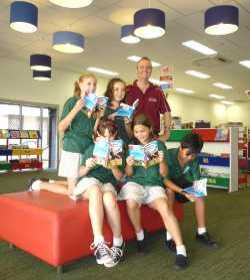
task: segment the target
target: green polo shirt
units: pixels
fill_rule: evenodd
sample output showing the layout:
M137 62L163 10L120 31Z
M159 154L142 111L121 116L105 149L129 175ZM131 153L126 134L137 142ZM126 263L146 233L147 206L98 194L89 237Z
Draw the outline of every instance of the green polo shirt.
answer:
M114 185L114 186L117 185L118 182L114 176L111 169L103 167L102 165L96 165L94 168L89 171L87 175L83 176L86 177L92 177L98 179L100 182L105 183L110 183ZM85 165L87 159L93 157L94 144L93 144L89 146L85 152L82 157L82 165ZM124 165L125 159L123 159L123 165L118 167L123 173L124 169Z
M199 163L197 158L189 162L182 168L179 163L178 158L178 156L179 148L175 148L171 149L168 149L167 157L167 161L169 170L168 178L173 181L176 182L180 181L181 177L182 178L191 184L196 180L199 180L201 176L200 173Z
M125 144L128 144L130 140L130 139L127 133L123 117L115 117L115 123L118 129L118 138L122 139ZM104 116L108 117L110 115L116 112L118 110L115 110L107 106L104 113Z
M93 143L92 137L95 121L93 117L88 118L87 114L83 111L78 112L68 128L64 133L63 142L63 150L71 152L79 153L83 153L89 145ZM64 119L74 107L79 98L77 97L70 97L66 102L63 109L62 115L60 120Z
M164 187L163 181L159 170L159 163L150 166L146 168L144 166L140 166L134 165L133 168L133 175L129 177L127 177L127 181L129 181L137 183L143 186L160 186ZM167 149L165 145L160 141L157 141L159 151L163 151L164 155L165 159L167 155Z

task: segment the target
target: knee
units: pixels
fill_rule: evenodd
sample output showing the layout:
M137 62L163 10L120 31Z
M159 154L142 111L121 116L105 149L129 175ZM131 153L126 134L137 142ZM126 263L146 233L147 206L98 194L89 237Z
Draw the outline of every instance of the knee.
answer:
M134 200L129 199L129 200L126 201L127 209L131 210L133 210L131 211L136 210L140 207L138 203Z
M117 200L115 194L111 192L105 192L103 195L103 203L105 207L105 208L114 209L118 207Z

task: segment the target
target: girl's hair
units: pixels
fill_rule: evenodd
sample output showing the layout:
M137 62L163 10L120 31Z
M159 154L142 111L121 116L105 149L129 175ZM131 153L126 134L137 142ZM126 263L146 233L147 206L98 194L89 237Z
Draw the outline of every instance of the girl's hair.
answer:
M149 128L150 132L150 136L151 140L153 139L155 135L154 136L153 130L153 126L150 120L146 115L142 114L139 114L135 116L132 122L132 130L134 130L134 127L137 125L142 125L148 128ZM134 136L134 142L138 142L139 141L135 139L135 138Z
M124 84L126 86L125 80L124 82L122 79L118 78L114 78L112 79L108 82L108 84L106 90L104 94L104 96L108 97L110 101L112 101L114 92L114 87L115 83L119 82Z
M112 135L117 135L118 128L114 121L110 120L105 117L102 117L99 122L97 127L96 132L94 135L95 139L98 135L104 135L104 134L107 128L109 132Z
M89 73L81 75L77 81L75 81L74 86L74 96L79 97L80 97L81 93L81 88L80 90L79 83L80 83L85 79L89 78L93 78L96 81L97 80L95 76L95 75Z

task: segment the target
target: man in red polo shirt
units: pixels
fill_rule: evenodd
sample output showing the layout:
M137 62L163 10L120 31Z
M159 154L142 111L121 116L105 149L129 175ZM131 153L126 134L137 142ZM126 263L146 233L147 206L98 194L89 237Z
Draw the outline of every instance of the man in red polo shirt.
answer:
M169 131L171 123L171 111L168 103L161 88L149 82L150 77L152 72L152 66L151 61L148 57L143 57L138 61L137 66L137 80L131 85L127 86L126 93L126 104L132 105L135 100L139 99L139 103L136 109L135 114L143 113L150 119L154 127L155 132L160 133L160 114L164 115L163 116L164 126L164 133L158 139L165 142L169 136Z

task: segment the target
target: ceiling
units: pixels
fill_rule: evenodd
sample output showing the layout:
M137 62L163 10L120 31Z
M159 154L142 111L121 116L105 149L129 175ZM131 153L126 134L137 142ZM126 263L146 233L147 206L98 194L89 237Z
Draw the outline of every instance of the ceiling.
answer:
M78 9L68 9L53 5L47 0L26 0L37 5L39 9L39 24L37 33L25 34L14 31L9 27L9 6L12 1L0 0L0 56L21 60L29 61L30 54L37 53L45 53L52 56L54 68L69 70L81 73L89 66L100 67L118 72L123 79L130 81L135 78L135 64L126 60L127 56L131 55L148 56L153 60L170 67L174 76L175 87L180 87L194 90L197 97L208 98L208 94L222 94L227 100L248 101L244 91L250 88L250 70L238 64L239 60L250 59L250 0L225 1L221 0L151 0L151 7L163 10L166 14L167 25L166 34L161 38L153 40L142 40L140 44L132 45L125 44L120 41L120 31L121 25L133 23L133 15L136 10L147 7L149 1L143 0L95 0L89 7ZM236 33L225 36L216 37L205 34L203 28L203 21L204 11L210 7L221 3L231 4L238 7L240 12L240 28ZM51 44L53 31L68 30L80 33L86 37L85 51L80 54L62 54L52 49ZM200 66L195 65L195 61L206 57L187 48L183 47L181 43L188 40L195 40L215 50L222 56L232 62L215 66L211 63ZM197 70L209 74L212 78L205 80L201 80L184 73L189 69ZM227 91L213 87L213 82L222 82L233 86L233 90ZM159 78L159 68L155 68L152 77Z

